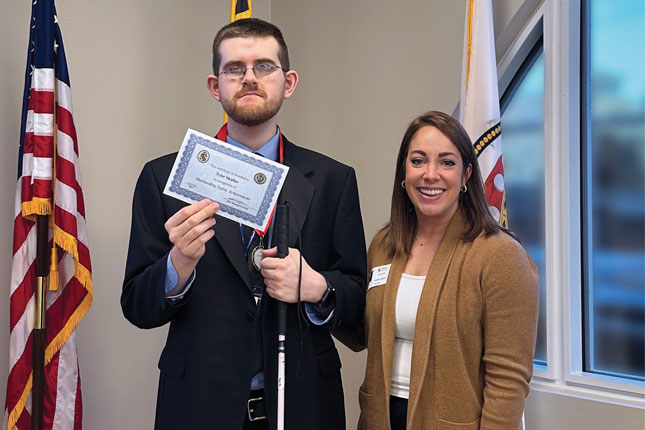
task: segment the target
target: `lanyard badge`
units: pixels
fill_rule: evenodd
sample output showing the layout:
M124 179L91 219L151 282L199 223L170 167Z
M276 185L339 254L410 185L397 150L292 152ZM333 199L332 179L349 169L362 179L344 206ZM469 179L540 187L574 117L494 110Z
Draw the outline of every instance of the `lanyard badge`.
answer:
M275 205L272 211L265 231L261 231L257 229L254 230L247 244L244 243L244 233L242 224L239 224L240 232L245 255L248 259L250 246L256 234L259 236L259 243L251 252L251 262L253 266L257 271L261 271L261 262L263 258L262 250L264 249L264 238L270 227L275 210ZM279 162L283 165L284 155L284 148L282 134L278 128L279 140ZM224 124L216 135L216 138L222 141L226 141L227 133L227 124Z

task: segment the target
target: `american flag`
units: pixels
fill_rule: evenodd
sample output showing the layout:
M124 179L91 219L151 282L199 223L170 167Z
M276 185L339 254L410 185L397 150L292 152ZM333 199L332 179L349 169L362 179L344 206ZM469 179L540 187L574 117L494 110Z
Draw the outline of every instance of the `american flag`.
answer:
M468 0L466 19L460 105L460 121L470 136L477 156L489 204L489 209L495 219L505 227L507 223L503 165L499 99L492 8L491 0Z
M36 280L35 271L36 243L37 237L35 220L38 215L47 215L51 264L50 287L46 294L43 429L82 429L82 408L80 375L75 342L75 328L88 311L92 301L91 267L85 220L85 212L80 180L77 139L72 113L70 85L62 38L58 24L53 0L33 0L23 103L15 210L12 269L10 291L10 370L7 385L5 417L8 429L31 429L33 369L32 359Z

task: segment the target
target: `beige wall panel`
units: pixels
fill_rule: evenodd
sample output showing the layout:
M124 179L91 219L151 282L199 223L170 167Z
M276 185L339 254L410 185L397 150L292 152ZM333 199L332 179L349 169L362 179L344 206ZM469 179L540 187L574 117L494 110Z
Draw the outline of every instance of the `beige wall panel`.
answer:
M403 4L389 1L332 1L321 2L277 1L272 3L272 19L283 31L289 45L292 67L300 73L300 83L292 99L285 102L279 122L287 135L298 144L320 151L356 168L358 176L367 241L388 218L395 158L402 135L408 122L419 114L432 109L453 112L459 93L465 5L463 1L410 1Z

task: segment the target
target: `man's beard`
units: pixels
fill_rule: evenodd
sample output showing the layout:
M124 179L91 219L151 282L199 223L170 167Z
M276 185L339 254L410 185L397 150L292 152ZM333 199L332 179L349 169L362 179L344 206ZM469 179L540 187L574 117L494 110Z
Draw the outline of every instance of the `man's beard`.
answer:
M277 114L280 109L283 102L283 96L276 99L269 99L266 93L256 88L251 90L242 90L236 94L233 99L222 99L222 106L227 115L237 123L247 126L256 126L265 122ZM264 104L251 106L239 106L234 102L247 92L257 92L264 99Z

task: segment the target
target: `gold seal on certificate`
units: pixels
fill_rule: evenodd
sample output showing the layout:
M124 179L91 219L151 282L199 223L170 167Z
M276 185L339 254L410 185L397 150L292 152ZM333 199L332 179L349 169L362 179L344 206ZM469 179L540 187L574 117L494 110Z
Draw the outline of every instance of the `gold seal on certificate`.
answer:
M288 171L288 167L193 130L189 129L184 138L163 193L191 204L207 198L220 204L219 215L261 231L265 231Z

